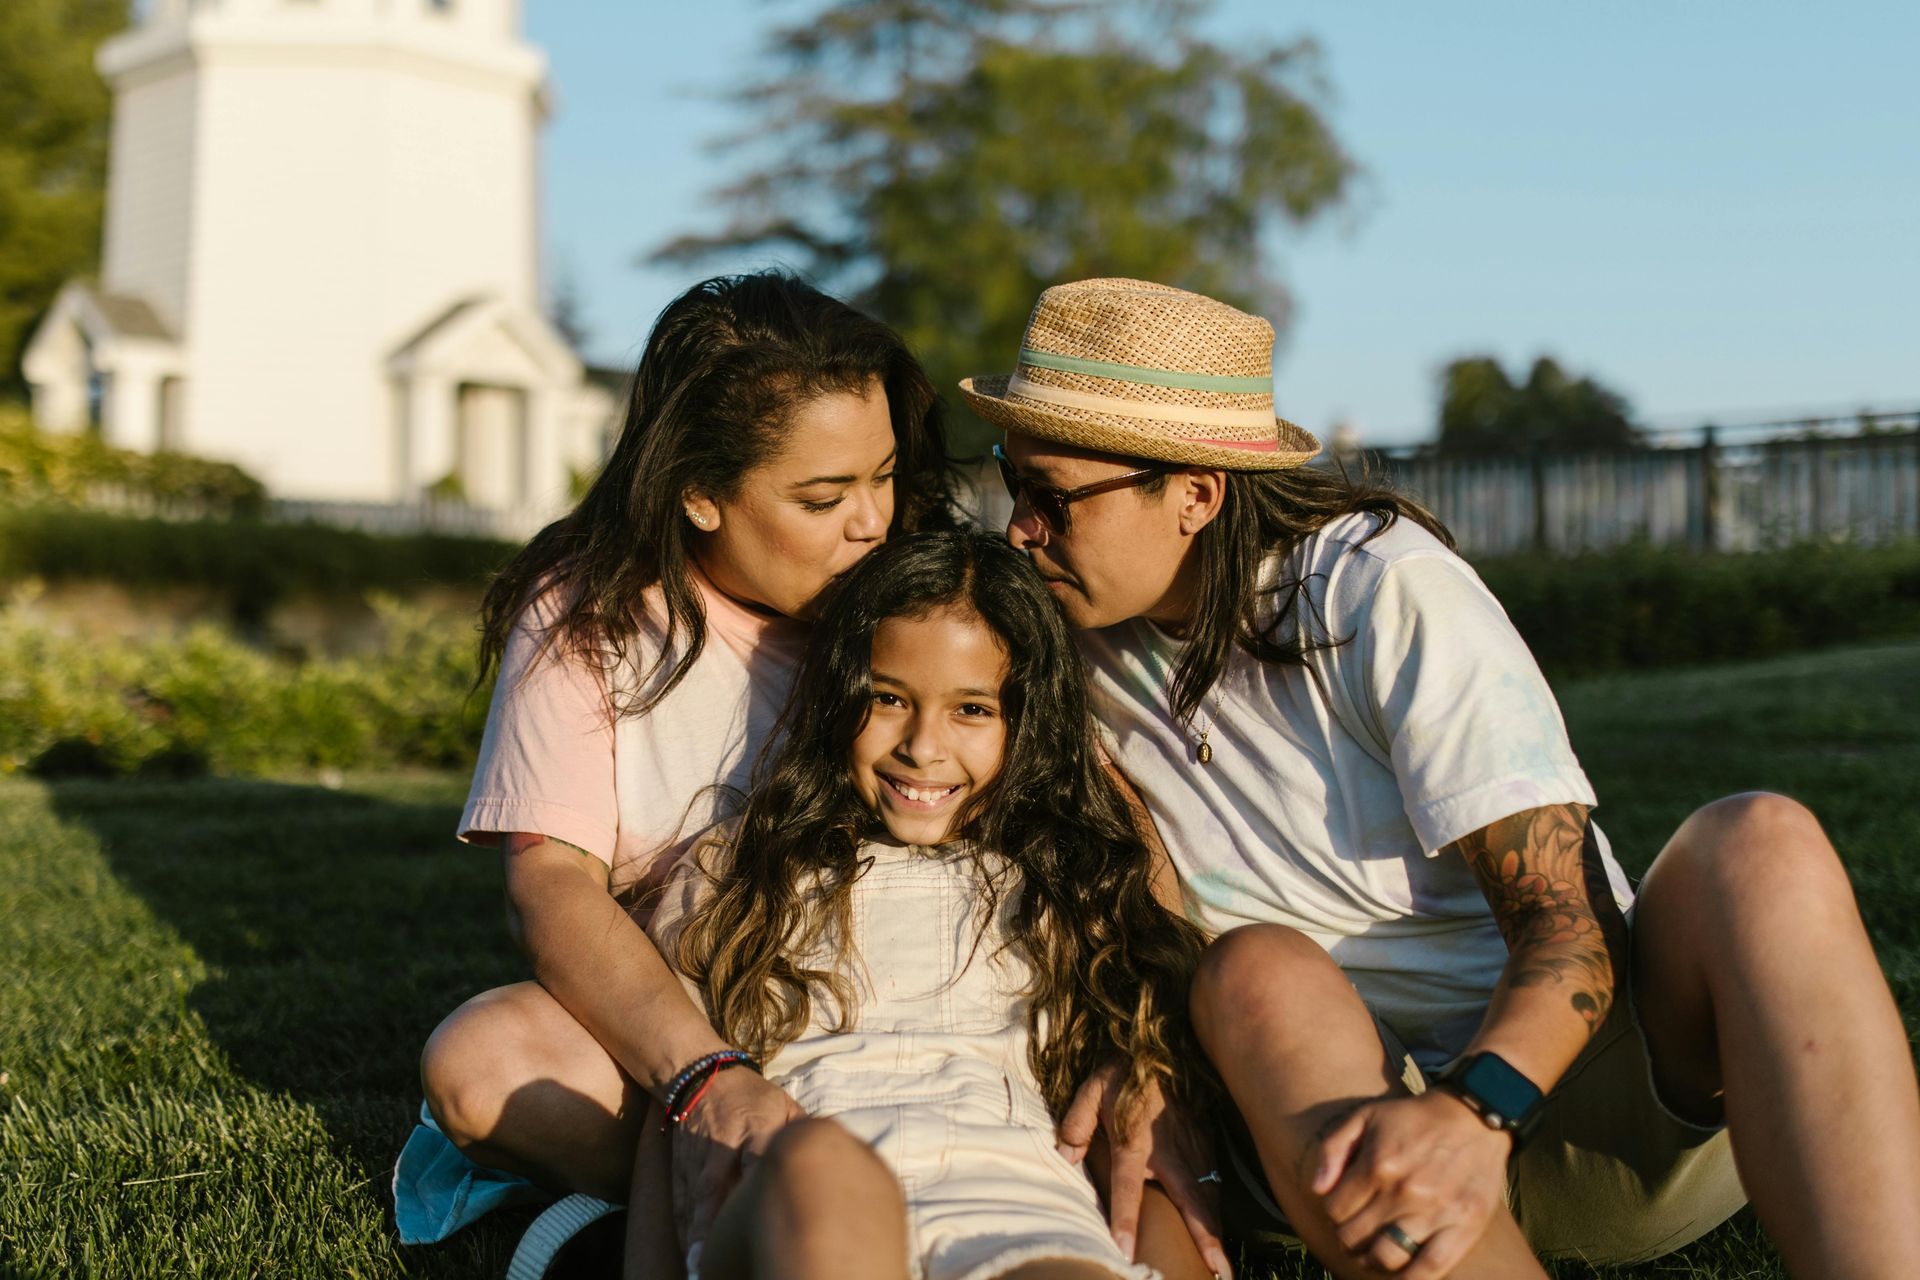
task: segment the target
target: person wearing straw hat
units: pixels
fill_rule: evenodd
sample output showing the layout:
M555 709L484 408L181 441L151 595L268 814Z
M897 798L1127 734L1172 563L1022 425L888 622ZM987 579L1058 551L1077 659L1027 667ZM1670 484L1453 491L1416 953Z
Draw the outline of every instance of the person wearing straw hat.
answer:
M1634 895L1590 813L1597 804L1540 670L1499 606L1429 512L1377 480L1308 466L1319 445L1273 409L1270 325L1218 301L1146 281L1092 280L1048 288L1033 311L1013 373L961 382L968 405L1007 433L996 453L1014 506L1009 527L1081 634L1114 760L1140 789L1181 874L1191 915L1213 938L1194 983L1192 1017L1232 1099L1213 1170L1197 1173L1112 1119L1109 1079L1091 1079L1063 1123L1062 1144L1079 1152L1105 1127L1118 1190L1146 1168L1178 1199L1216 1177L1243 1239L1298 1238L1336 1275L1542 1275L1536 1255L1625 1262L1675 1250L1733 1214L1748 1194L1793 1273L1822 1277L1904 1275L1920 1251L1920 1102L1906 1036L1837 857L1811 813L1784 797L1749 793L1708 804L1681 824ZM1115 1230L1131 1229L1137 1194L1115 1194Z

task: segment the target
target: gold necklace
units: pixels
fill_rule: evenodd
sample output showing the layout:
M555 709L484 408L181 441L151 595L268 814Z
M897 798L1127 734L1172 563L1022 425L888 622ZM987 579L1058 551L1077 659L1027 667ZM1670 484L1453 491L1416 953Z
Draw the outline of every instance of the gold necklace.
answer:
M1218 681L1201 701L1200 705L1179 720L1185 737L1192 739L1193 760L1202 767L1209 765L1213 760L1214 752L1210 742L1211 720L1199 714L1209 699L1212 705L1212 719L1218 719L1220 714ZM1162 677L1171 693L1171 673L1163 670ZM1200 716L1200 726L1196 733L1194 725L1196 716Z
M1178 719L1185 737L1192 739L1193 760L1203 768L1211 763L1215 752L1210 744L1211 722L1203 717L1196 737L1194 721L1201 709L1198 705L1194 711ZM1172 671L1149 637L1146 647L1151 667L1158 675L1167 694L1171 695ZM1211 698L1214 718L1219 718L1219 680L1202 700L1202 705ZM1149 621L1149 628L1158 632L1157 627ZM1170 717L1173 710L1169 702Z

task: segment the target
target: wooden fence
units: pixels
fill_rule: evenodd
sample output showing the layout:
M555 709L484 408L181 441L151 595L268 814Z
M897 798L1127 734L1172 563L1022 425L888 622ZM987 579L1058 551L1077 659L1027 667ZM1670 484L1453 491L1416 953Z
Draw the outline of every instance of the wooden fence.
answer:
M1920 535L1920 430L1728 445L1709 437L1697 447L1650 449L1594 456L1544 456L1511 460L1464 460L1440 456L1380 457L1376 463L1436 512L1470 555L1598 550L1633 542L1721 550L1747 550L1812 539L1849 539L1870 543Z

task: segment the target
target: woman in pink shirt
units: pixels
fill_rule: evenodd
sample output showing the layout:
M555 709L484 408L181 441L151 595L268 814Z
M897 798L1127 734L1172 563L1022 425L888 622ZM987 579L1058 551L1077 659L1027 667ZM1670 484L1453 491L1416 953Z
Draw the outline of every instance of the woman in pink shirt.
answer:
M893 331L795 279L770 273L707 280L672 303L656 322L634 380L623 430L604 470L574 512L543 529L498 577L483 603L483 665L499 676L460 838L503 850L510 924L536 979L476 995L439 1025L422 1054L424 1092L439 1128L474 1162L558 1188L624 1200L639 1128L655 1096L688 1064L724 1045L663 962L631 910L698 834L728 814L781 704L822 591L890 534L953 522L938 400L926 375ZM784 1092L752 1072L724 1072L675 1144L675 1203L682 1214L707 1214L736 1174L742 1152L758 1151L798 1110Z

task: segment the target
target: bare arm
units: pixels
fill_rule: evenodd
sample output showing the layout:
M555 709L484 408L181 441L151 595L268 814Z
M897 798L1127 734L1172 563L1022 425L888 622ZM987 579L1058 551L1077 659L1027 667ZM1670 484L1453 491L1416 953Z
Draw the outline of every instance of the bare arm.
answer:
M725 1047L646 934L608 892L608 867L596 858L568 844L534 834L511 833L504 840L509 925L543 987L588 1030L633 1079L657 1097L677 1070L708 1052Z
M1467 859L1486 896L1511 954L1470 1050L1496 1052L1543 1089L1551 1088L1606 1018L1617 995L1626 944L1625 921L1607 890L1585 805L1560 804L1523 811L1488 825L1447 847Z
M509 915L539 982L658 1103L676 1073L705 1054L726 1047L646 933L609 894L606 864L573 846L537 835L513 834L505 840ZM682 1248L703 1240L712 1220L747 1163L758 1156L776 1131L802 1113L785 1091L751 1070L725 1070L714 1076L698 1108L671 1134L670 1149L673 1212ZM636 1156L653 1173L659 1154L651 1133ZM642 1191L658 1185L638 1178Z
M1464 856L1481 885L1510 953L1470 1052L1495 1052L1544 1091L1556 1083L1606 1017L1616 997L1626 942L1624 921L1599 875L1599 857L1584 805L1562 804L1522 811L1473 832L1442 851ZM1473 1247L1502 1200L1511 1136L1489 1130L1455 1094L1436 1088L1417 1097L1384 1099L1356 1109L1320 1143L1311 1188L1320 1195L1346 1249L1417 1280L1443 1276ZM1391 1222L1423 1244L1415 1258L1382 1233Z

